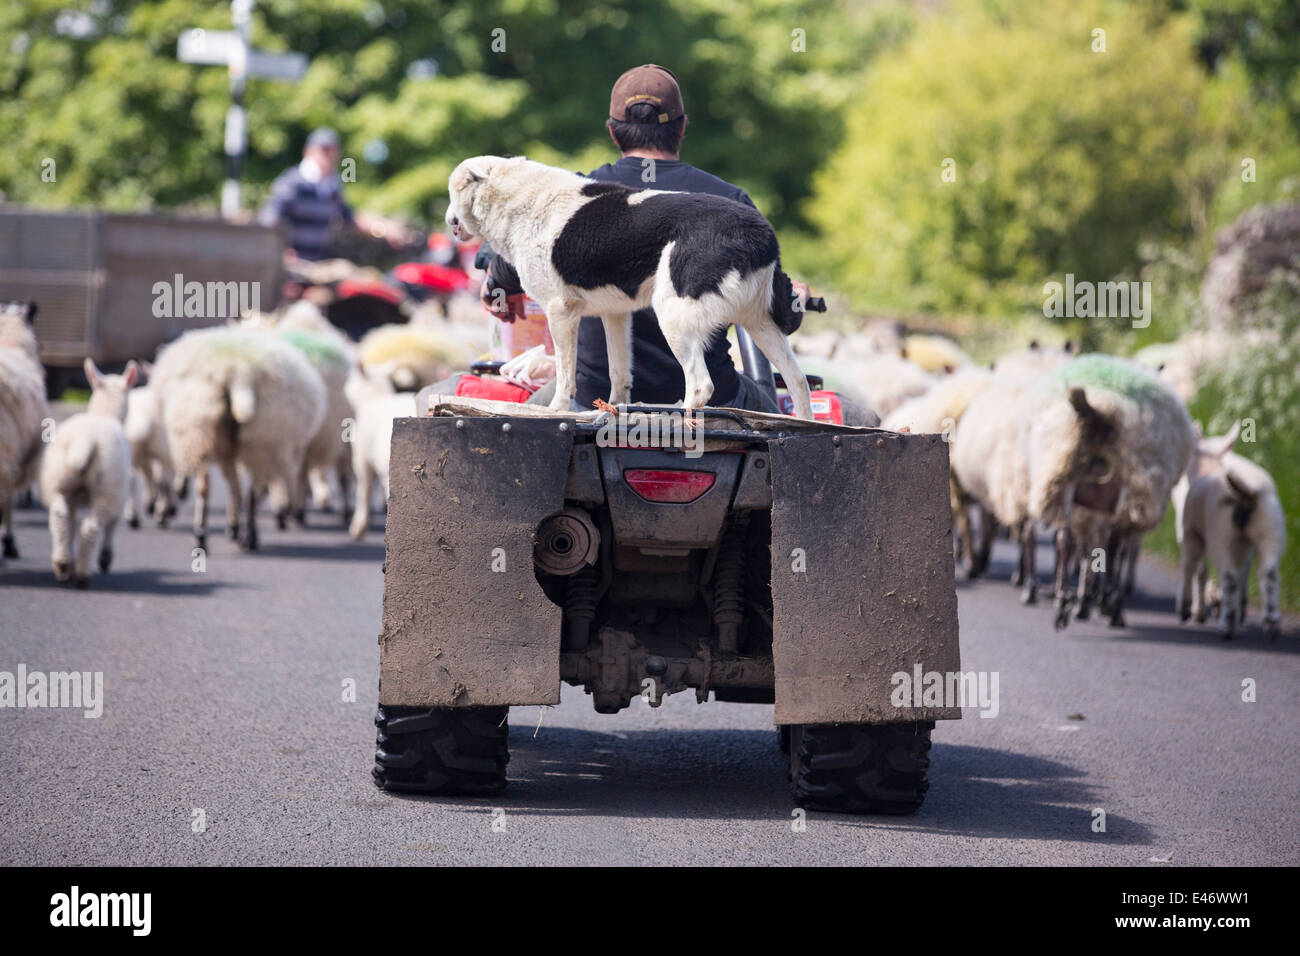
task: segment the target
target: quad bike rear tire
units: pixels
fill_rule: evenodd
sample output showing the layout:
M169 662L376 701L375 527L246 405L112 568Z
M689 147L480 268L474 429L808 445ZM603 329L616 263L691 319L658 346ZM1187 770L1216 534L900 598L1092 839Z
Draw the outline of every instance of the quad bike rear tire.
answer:
M875 725L853 724L795 726L791 734L791 786L796 804L810 810L859 814L912 814L922 806L927 789L933 721Z
M508 761L508 707L447 709L385 706L380 704L374 720L378 729L373 774L375 784L384 790L428 794L484 796L500 793L506 785L506 765Z

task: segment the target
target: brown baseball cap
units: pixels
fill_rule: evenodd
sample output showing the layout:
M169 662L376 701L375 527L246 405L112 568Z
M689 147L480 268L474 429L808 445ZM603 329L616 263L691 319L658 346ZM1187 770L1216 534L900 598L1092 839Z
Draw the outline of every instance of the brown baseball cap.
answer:
M675 75L667 68L653 64L646 64L628 70L619 77L612 90L609 115L612 119L622 122L633 122L627 118L627 108L637 103L648 102L658 107L659 111L652 122L662 124L681 117L684 113L682 97Z

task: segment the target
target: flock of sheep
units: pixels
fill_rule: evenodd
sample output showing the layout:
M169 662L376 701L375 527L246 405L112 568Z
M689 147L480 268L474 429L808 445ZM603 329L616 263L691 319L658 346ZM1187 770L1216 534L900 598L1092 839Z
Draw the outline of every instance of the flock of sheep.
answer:
M441 378L462 361L447 332L418 324L377 328L358 345L334 328L314 305L298 302L279 316L255 314L233 324L189 331L160 349L154 364L130 362L122 375L103 375L88 358L84 368L93 392L86 410L56 423L50 415L34 331L36 305L8 305L0 313L0 503L4 519L4 557L18 557L12 530L14 498L36 482L48 511L55 579L87 587L94 565L106 573L112 563L114 534L121 519L136 527L147 510L163 526L176 514L176 502L193 478L195 496L194 527L196 546L206 549L211 470L214 465L228 488L227 529L246 551L259 548L256 516L259 504L268 498L281 528L293 517L303 521L307 495L320 511L339 510L347 521L347 501L354 501L348 530L359 540L368 528L374 486L388 490L388 456L393 418L415 414L415 390Z
M894 325L874 324L848 337L829 331L792 337L802 366L864 407L878 411L887 429L943 434L952 444L950 481L955 545L962 573L973 578L985 572L998 527L1009 529L1021 552L1014 580L1027 604L1037 600L1036 535L1040 527L1053 533L1057 552L1053 591L1058 628L1099 608L1117 626L1133 582L1141 539L1158 525L1172 499L1183 555L1177 612L1202 622L1217 602L1219 631L1230 637L1244 621L1249 565L1256 558L1267 632L1279 633L1280 562L1286 533L1275 485L1267 473L1232 451L1238 433L1206 439L1184 406L1203 355L1216 348L1193 337L1162 352L1158 371L1130 359L1034 345L981 368L944 337L902 335ZM389 447L393 418L416 414L416 391L457 369L482 347L482 320L380 327L354 345L310 303L296 303L278 316L252 315L237 323L187 332L161 349L153 365L130 363L121 375L104 375L86 360L92 396L86 410L54 425L48 408L32 325L36 307L0 308L0 506L4 513L4 557L17 557L12 530L14 496L36 481L49 512L54 576L85 587L95 565L107 572L119 519L137 527L146 510L162 525L176 514L176 500L193 478L195 544L206 549L211 466L226 482L228 533L248 551L258 548L257 507L268 496L280 527L304 516L307 496L318 510L341 512L354 539L365 535L375 484L387 495ZM1207 584L1206 557L1218 572L1217 589Z
M1267 472L1232 451L1239 433L1204 439L1184 404L1210 346L1197 335L1167 351L1159 368L1107 354L1075 355L1073 348L1032 347L1002 356L988 369L947 353L894 379L896 388L863 397L884 414L883 428L942 434L950 443L950 484L955 546L962 574L974 578L987 571L991 546L999 528L1007 528L1020 548L1013 579L1027 605L1037 601L1036 535L1044 527L1054 536L1056 562L1052 589L1058 629L1099 609L1113 625L1122 625L1125 599L1132 592L1141 540L1159 525L1172 500L1182 556L1176 609L1182 620L1205 621L1213 604L1218 604L1218 631L1230 638L1244 622L1248 578L1252 560L1257 560L1265 631L1273 638L1280 633L1280 561L1285 548L1285 526L1276 487ZM936 346L922 339L877 361L901 362L910 345L923 362ZM1207 582L1207 557L1218 573L1217 588ZM896 383L918 381L897 395Z

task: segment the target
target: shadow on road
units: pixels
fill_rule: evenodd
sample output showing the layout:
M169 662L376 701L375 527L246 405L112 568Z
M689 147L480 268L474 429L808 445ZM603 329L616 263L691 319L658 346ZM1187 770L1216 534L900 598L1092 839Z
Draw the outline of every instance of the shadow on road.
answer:
M97 573L91 578L89 588L82 590L57 582L49 568L37 569L30 568L18 569L10 567L0 570L0 587L18 587L43 588L68 594L117 593L144 594L165 597L194 597L240 586L229 582L216 580L207 575L175 570L143 569L102 574Z
M414 800L431 799L478 814L486 805L525 815L790 821L793 806L786 777L787 760L778 749L775 730L647 730L605 733L579 729L542 727L535 739L530 726L511 728L510 784L505 793L483 800L394 796ZM1154 841L1145 825L1108 813L1105 833L1092 832L1093 807L1105 806L1104 796L1075 769L1058 761L981 747L935 743L930 788L924 807L914 817L859 816L813 813L808 818L845 826L1028 840L1095 841L1147 845Z

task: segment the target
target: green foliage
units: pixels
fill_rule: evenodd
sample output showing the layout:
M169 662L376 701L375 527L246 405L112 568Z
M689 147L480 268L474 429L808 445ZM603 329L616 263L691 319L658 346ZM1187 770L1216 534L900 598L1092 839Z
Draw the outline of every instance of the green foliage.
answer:
M823 233L831 271L861 304L906 310L1006 313L1042 308L1044 283L1069 272L1099 283L1133 268L1143 238L1184 234L1190 227L1182 169L1197 140L1197 104L1206 80L1194 61L1185 24L1139 5L1051 0L1043 3L958 4L954 15L923 20L906 47L881 57L867 74L863 95L850 105L845 142L818 178L810 215ZM1104 26L1106 52L1093 52L1093 30ZM956 182L943 181L943 160L953 159Z
M1236 420L1253 419L1257 441L1253 443L1238 441L1235 451L1269 471L1277 485L1286 521L1289 546L1282 563L1282 597L1285 607L1300 608L1300 409L1295 401L1300 365L1300 338L1294 338L1282 348L1260 348L1216 371L1201 385L1189 407L1194 418L1204 423L1206 434L1224 434Z
M1295 131L1300 134L1300 5L1293 0L1188 0L1198 24L1197 39L1201 55L1214 66L1226 55L1240 61L1244 66L1256 98L1264 104L1277 106L1284 112Z
M263 0L254 11L253 43L264 50L298 50L311 56L310 70L300 84L251 80L247 92L250 149L245 177L252 201L260 201L274 175L295 162L308 130L323 123L337 127L357 171L348 196L358 206L435 221L444 207L447 175L459 160L478 153L521 153L586 171L617 156L604 128L610 86L623 69L645 62L661 62L679 74L690 119L684 158L745 187L777 225L797 223L797 207L811 192L811 175L841 136L840 110L860 65L905 34L911 17L903 0L889 0L862 8L852 0L757 0L740 9L729 0L625 0L597 5L581 0ZM214 207L223 173L221 145L229 91L225 71L176 61L176 38L187 27L230 30L229 4L179 0L29 0L0 10L0 189L10 200L56 206L91 203L121 209L192 204ZM42 159L56 160L56 182L41 181ZM382 140L388 155L364 154L364 145ZM412 68L433 61L437 75ZM78 25L66 11L86 11Z

